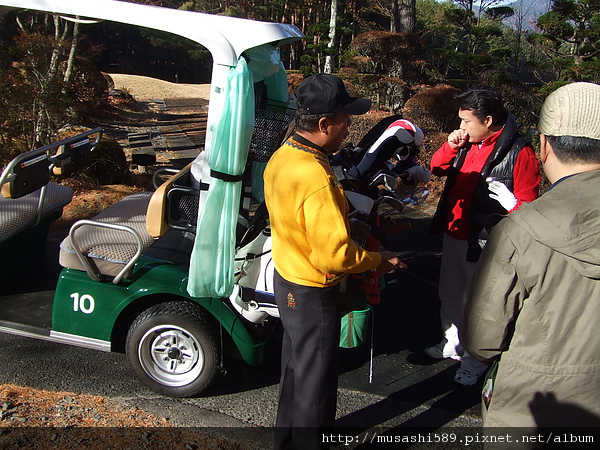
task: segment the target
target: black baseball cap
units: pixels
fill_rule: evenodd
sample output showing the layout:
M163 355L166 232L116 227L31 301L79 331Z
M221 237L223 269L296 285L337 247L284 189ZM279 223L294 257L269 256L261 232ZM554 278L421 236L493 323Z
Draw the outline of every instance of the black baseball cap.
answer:
M296 90L296 95L299 106L302 112L306 114L322 114L338 112L353 115L359 115L367 113L371 106L371 99L353 97L349 95L343 82L339 77L329 74L316 74L308 77L300 84Z

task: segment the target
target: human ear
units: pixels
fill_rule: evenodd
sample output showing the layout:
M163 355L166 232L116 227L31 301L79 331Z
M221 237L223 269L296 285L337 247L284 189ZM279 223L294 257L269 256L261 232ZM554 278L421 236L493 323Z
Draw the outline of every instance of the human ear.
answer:
M328 133L329 121L327 117L321 117L319 120L318 125L319 131L325 134L327 134Z
M555 182L566 174L560 160L556 156L555 152L550 142L545 135L541 134L540 137L540 159L542 163L542 167L546 176L551 183Z
M546 137L546 135L542 134L540 136L540 160L545 163L547 161L548 157L553 150Z

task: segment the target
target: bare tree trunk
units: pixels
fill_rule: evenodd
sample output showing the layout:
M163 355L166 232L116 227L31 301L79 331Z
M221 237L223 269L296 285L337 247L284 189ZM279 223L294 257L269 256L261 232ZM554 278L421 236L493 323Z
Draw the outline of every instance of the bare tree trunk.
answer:
M353 0L352 3L351 7L349 10L352 17L353 18L351 40L352 40L359 34L360 30L360 25L359 14L356 0Z
M393 0L392 5L391 13L390 28L390 32L395 33L399 32L401 24L400 26L399 5L399 1L401 0Z
M379 2L374 3L374 7L382 14L390 18L390 32L395 33L401 32L414 33L416 29L416 0L391 0L393 1Z
M287 0L286 0L284 4L283 12L280 21L282 23L288 23L287 14L289 10L289 5Z
M62 52L69 33L69 28L66 24L63 28L60 16L54 16L55 38L55 44L51 56L49 65L45 74L40 71L38 79L40 86L39 102L36 117L36 122L34 126L34 140L36 146L45 144L51 133L51 116L48 101L50 100L52 87L59 74L59 70Z
M331 11L329 29L329 41L327 47L330 52L333 50L336 38L337 24L337 11L338 5L337 0L331 0ZM332 61L333 57L329 52L326 56L324 67L324 73L332 74L333 61Z
M64 77L64 81L63 94L68 90L71 83L72 76L76 53L79 39L80 31L79 23L75 21L73 28L73 34L71 46Z
M398 19L398 28L396 32L415 33L416 29L416 0L395 0L395 4L396 12Z

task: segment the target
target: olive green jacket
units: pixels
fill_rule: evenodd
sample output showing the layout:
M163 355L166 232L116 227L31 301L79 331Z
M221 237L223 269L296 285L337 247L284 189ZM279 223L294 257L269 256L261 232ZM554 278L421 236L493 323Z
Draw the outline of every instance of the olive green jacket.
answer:
M460 338L465 349L479 360L486 362L500 360L489 407L482 405L485 426L580 426L600 424L600 171L591 171L564 178L535 201L525 204L505 218L495 227L482 255L472 282L466 292Z

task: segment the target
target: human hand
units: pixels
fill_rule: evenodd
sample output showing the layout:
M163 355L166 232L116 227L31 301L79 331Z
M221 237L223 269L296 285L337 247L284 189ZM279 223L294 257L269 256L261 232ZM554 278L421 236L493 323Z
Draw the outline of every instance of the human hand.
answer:
M413 178L421 182L426 183L430 181L431 177L431 171L419 165L411 167L404 172L408 174L407 180L412 180Z
M489 197L499 202L502 207L507 211L512 210L517 204L517 200L513 193L509 190L507 186L501 182L497 181L489 181L491 178L487 178L488 185L490 192Z
M457 129L452 132L448 137L448 142L450 146L453 150L457 150L462 147L468 142L469 136L466 131L461 129Z
M401 261L393 252L387 251L382 251L381 253L382 257L382 261L380 265L376 268L382 273L387 273L392 272L396 269L405 269L407 268L406 264Z

